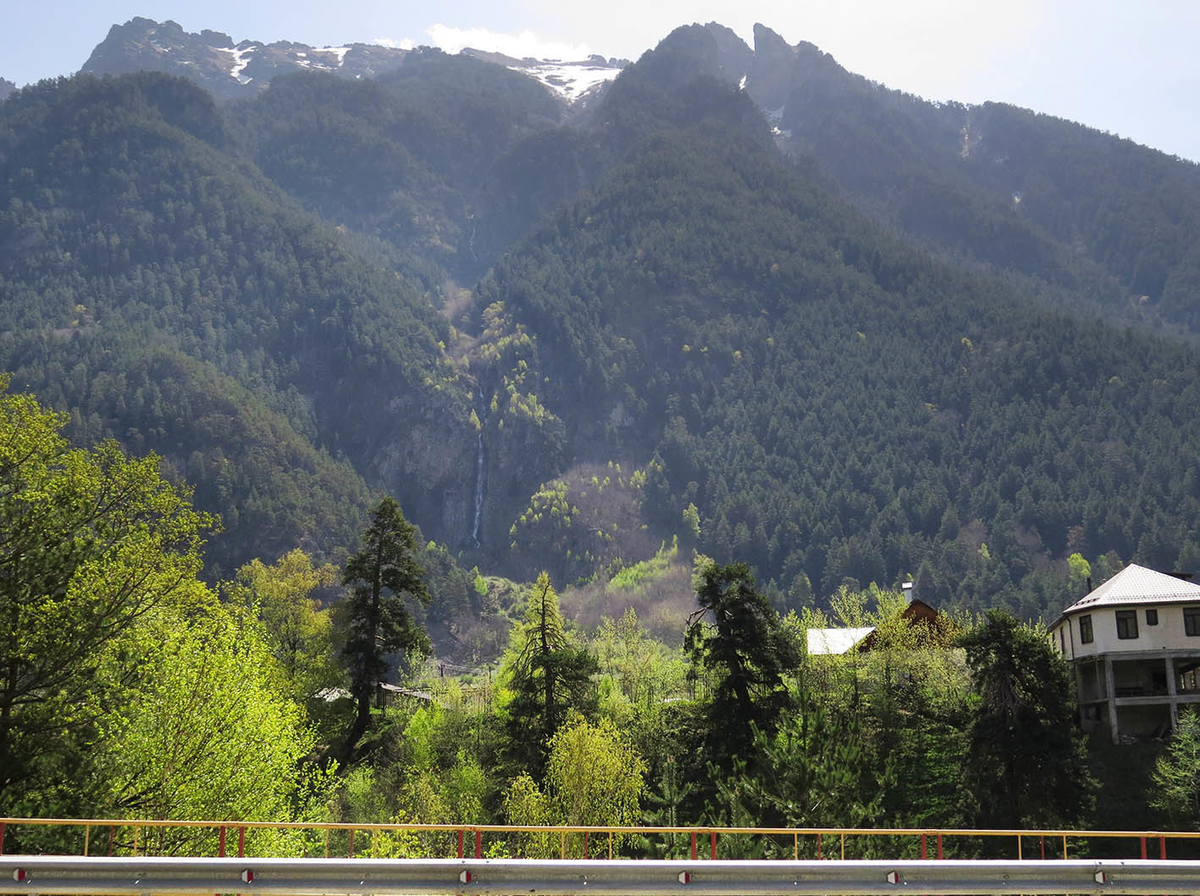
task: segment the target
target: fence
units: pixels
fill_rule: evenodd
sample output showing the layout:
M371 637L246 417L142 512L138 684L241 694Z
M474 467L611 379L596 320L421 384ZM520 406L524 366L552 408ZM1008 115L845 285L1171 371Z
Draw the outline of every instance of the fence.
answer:
M0 855L15 852L107 857L161 855L239 856L463 858L514 857L604 859L646 857L700 860L767 858L797 860L995 858L1036 859L1107 858L1153 859L1182 858L1200 854L1200 832L953 829L833 829L825 828L529 826L428 824L329 824L278 822L96 819L0 818Z

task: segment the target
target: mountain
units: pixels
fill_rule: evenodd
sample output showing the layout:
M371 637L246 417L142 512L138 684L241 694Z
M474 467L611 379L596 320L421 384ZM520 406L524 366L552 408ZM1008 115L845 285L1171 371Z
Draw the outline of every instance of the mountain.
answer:
M241 140L258 166L279 185L328 221L376 236L402 253L401 263L416 271L430 265L467 283L475 280L514 238L557 203L577 192L592 167L588 149L560 129L566 109L553 95L528 76L464 54L454 56L424 48L410 53L403 67L372 81L351 82L325 73L303 72L278 78L258 98L232 111ZM551 172L573 157L578 171L559 176L567 181L560 186ZM425 272L430 285L441 286L438 275Z
M472 461L468 394L440 348L447 326L411 286L348 250L338 235L304 214L255 169L231 154L236 147L209 94L186 82L152 72L101 81L89 75L29 87L0 108L0 169L6 205L0 216L0 364L17 373L12 387L34 389L77 417L77 437L117 436L134 451L159 450L226 518L221 554L231 565L291 543L313 545L324 556L353 544L366 494L361 476L402 496L435 534L448 527L466 528L470 483L457 502L447 499L458 483L424 489ZM461 460L449 448L462 444Z
M317 47L286 41L267 44L246 39L236 44L227 34L206 29L197 34L184 31L181 26L171 20L161 23L137 16L123 25L113 25L105 39L93 51L80 71L93 74L121 74L139 71L158 71L189 78L223 99L252 96L265 89L275 75L300 70L327 71L352 79L373 77L400 66L408 52L404 49L359 43L337 46Z
M755 25L753 52L721 26L711 24L709 44L728 80L739 79L772 123L782 149L803 159L815 159L860 208L947 257L1023 275L1052 304L1080 306L1109 315L1200 333L1200 308L1193 285L1200 282L1200 242L1196 236L1200 204L1200 166L1075 123L1000 103L934 103L887 88L843 69L834 59L806 41L792 47L768 27Z
M3 78L0 78L0 101L4 100L8 96L17 89L14 83Z
M1070 123L1004 107L937 106L861 80L811 45L792 46L760 26L752 49L725 27L681 27L631 66L594 60L594 75L621 73L572 106L534 77L533 62L419 48L374 78L307 66L256 77L243 102L221 103L191 80L156 72L65 79L25 88L0 107L0 366L71 418L70 435L83 444L111 434L133 451L155 450L226 523L211 549L212 575L299 544L332 559L351 548L371 492L389 490L453 565L524 577L546 568L561 582L605 578L674 538L720 560L747 559L779 603L826 601L842 584L917 580L920 593L941 604L1008 605L1031 617L1057 609L1065 596L1067 555L1187 569L1200 562L1197 426L1189 412L1200 366L1190 318L1193 166ZM228 62L226 36L164 28L184 44L195 37Z
M837 191L800 175L762 137L745 131L749 99L692 52L705 36L691 28L674 34L622 76L604 100L608 119L664 123L588 197L553 216L501 260L480 290L479 306L503 305L538 341L543 404L562 417L577 460L650 455L644 495L647 518L661 530L679 529L689 504L700 511L700 548L721 560L744 558L797 602L811 591L829 595L844 581L888 581L914 573L924 593L944 603L1008 603L1034 616L1054 599L1050 562L1073 551L1149 556L1162 566L1195 563L1200 550L1189 507L1195 507L1196 425L1179 395L1195 390L1200 359L1195 350L1096 321L1065 318L1003 280L937 261L848 206Z
M519 59L498 53L465 48L462 54L501 66L509 70L523 73L535 79L572 106L583 106L603 93L603 88L617 76L629 64L629 60L604 57L596 53L583 60L568 60L524 58Z
M206 29L198 33L185 32L175 21L160 22L138 16L122 25L113 25L105 39L96 47L80 71L93 74L121 74L147 70L162 72L191 79L223 100L253 96L266 89L275 76L301 71L332 73L351 80L372 79L401 67L410 51L406 49L358 42L339 46L315 47L285 40L268 44L248 39L235 43L228 34ZM462 54L526 75L568 104L587 104L629 61L595 55L583 60L556 60L520 59L468 48Z

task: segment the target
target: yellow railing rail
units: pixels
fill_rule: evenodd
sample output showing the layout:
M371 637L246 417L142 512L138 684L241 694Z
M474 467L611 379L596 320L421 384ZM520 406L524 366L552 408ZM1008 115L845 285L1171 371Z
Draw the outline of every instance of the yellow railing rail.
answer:
M747 827L692 825L670 826L542 826L479 824L337 823L221 820L139 819L87 819L0 817L0 854L5 853L5 840L31 829L82 829L82 855L149 853L149 833L182 830L211 839L213 855L246 854L246 833L261 831L297 831L323 834L325 858L330 856L331 834L345 834L347 856L375 855L378 835L450 833L450 853L481 856L486 834L493 840L516 834L538 835L550 843L557 836L560 856L567 858L568 838L580 845L583 858L614 857L614 844L628 843L631 837L660 838L685 835L692 858L717 857L719 839L737 835L762 838L791 839L792 858L799 858L802 841L807 852L814 844L817 858L846 858L847 837L853 846L867 840L904 838L919 846L919 857L943 858L946 841L961 843L968 840L1014 841L1017 859L1025 858L1024 844L1032 839L1038 843L1030 858L1068 858L1069 841L1075 841L1077 859L1082 842L1120 839L1138 842L1141 858L1154 857L1147 845L1155 841L1159 858L1166 858L1168 841L1200 841L1200 831L1048 829ZM369 843L355 849L355 833L368 835ZM99 851L93 833L105 832ZM592 853L593 837L599 841L600 850Z

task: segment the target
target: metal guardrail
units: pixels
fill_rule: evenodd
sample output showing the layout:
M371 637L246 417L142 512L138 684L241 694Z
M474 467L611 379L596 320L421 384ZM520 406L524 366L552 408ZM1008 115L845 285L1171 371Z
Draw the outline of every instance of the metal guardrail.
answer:
M252 859L108 858L12 856L0 860L0 894L55 896L189 896L235 893L245 896L483 896L554 894L563 896L787 896L799 894L844 894L953 893L965 896L1000 894L1195 894L1200 892L1200 862L1149 860L1107 861L1078 860L816 861L711 861L646 860L636 861L488 860Z

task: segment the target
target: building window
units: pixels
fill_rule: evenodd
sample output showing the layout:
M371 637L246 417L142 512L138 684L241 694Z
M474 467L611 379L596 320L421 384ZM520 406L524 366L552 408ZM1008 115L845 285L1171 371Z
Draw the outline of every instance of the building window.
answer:
M1151 608L1145 610L1145 620L1147 626L1156 626L1158 623L1158 613L1156 608Z
M1092 621L1090 615L1084 615L1079 617L1080 641L1085 644L1093 642L1093 634ZM1200 606L1197 609L1197 620L1198 630L1200 630Z
M1138 637L1138 633L1137 616L1136 611L1130 610L1126 611L1116 611L1116 619L1117 637L1122 640L1135 639Z
M1183 609L1185 632L1188 636L1200 636L1200 606L1195 607L1186 607Z

